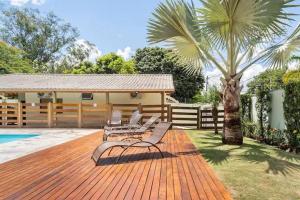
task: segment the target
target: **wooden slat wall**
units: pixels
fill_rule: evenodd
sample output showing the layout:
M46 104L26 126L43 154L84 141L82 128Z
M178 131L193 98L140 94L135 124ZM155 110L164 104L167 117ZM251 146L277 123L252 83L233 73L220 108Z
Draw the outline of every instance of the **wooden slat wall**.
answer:
M79 107L78 104L71 104L57 103L53 103L52 106L52 117L53 121L52 122L52 126L57 127L77 127L78 125L78 107ZM48 105L51 106L51 104Z
M93 128L103 128L104 125L106 125L107 121L110 117L111 109L111 105L103 104L87 103L83 103L81 112L82 114L82 127Z
M171 117L172 125L174 126L194 128L199 129L199 120L200 122L199 116L200 118L199 113L200 107L182 106L173 106L175 107L171 107Z
M162 110L162 106L160 105L142 105L141 113L143 114L143 122L144 122L152 116L155 115L160 116L160 118L161 120L163 115L164 122L165 121L170 121L169 115L170 111L169 112L170 106L171 105L164 105Z
M18 125L18 103L1 103L0 106L0 127L17 127Z
M133 111L139 110L143 115L142 123L144 122L152 116L157 114L162 120L172 122L175 127L186 127L196 129L213 129L214 127L211 110L201 110L200 107L190 106L152 105L130 104L107 104L85 103L78 104L64 103L0 103L0 127L66 127L103 128L107 121L111 116L111 112L114 110L120 110L122 113L122 122L127 123L132 114ZM218 129L223 127L224 110L220 110L218 114Z
M212 114L212 110L201 110L201 120L200 125L201 123L200 129L214 129L214 126ZM222 129L223 128L224 118L224 110L218 110L218 129Z

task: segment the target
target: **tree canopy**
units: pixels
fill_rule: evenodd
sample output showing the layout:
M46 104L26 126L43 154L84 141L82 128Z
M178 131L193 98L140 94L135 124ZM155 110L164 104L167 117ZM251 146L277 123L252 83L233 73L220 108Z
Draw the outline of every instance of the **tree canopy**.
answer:
M76 67L72 69L71 73L80 74L131 74L136 73L136 71L135 64L133 60L126 61L125 59L120 56L119 56L114 53L110 53L99 57L94 65L92 62L85 61L81 63Z
M155 47L156 48L145 47L147 48L139 49L137 50L135 56L133 57L136 63L137 72L141 73L154 74L152 73L172 74L174 79L175 89L175 93L171 95L178 100L182 102L186 101L189 102L191 101L193 96L200 90L204 87L204 77L200 74L192 75L186 73L183 65L177 62L177 58L169 54L169 52L167 49Z
M64 54L61 59L55 63L55 72L58 73L67 73L73 70L73 69L77 69L84 65L89 64L87 65L93 64L89 62L89 61L91 54L96 53L98 53L96 46L88 41L84 40L85 41L80 40L82 41L77 41L73 44L67 48L65 56Z
M16 48L9 45L2 41L0 41L0 74L15 73L29 73L33 72L32 65L31 61L29 59L25 58L25 53L22 51Z
M26 9L11 8L2 12L0 27L0 38L7 43L20 49L27 53L23 56L33 62L36 71L41 72L52 72L54 71L53 67L55 62L61 55L63 50L72 44L78 36L78 31L68 23L66 23L52 13L50 13L44 16L38 10L25 8Z

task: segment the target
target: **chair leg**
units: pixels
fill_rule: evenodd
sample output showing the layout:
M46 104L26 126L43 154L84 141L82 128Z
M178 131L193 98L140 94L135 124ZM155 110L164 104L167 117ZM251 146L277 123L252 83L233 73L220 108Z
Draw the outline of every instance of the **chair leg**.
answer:
M104 132L103 135L103 141L107 141L107 136Z
M121 153L118 157L116 161L115 160L116 165L123 154L128 148L127 146Z
M109 151L108 155L108 157L113 149L113 146Z
M151 145L154 146L160 153L162 158L164 158L163 154L160 149L159 147L154 144Z

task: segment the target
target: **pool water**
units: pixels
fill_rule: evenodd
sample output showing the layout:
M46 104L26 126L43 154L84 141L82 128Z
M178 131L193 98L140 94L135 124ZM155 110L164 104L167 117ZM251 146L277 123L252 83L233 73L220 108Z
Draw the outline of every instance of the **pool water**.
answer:
M34 137L39 135L37 134L0 134L0 144L3 143L11 142L13 141L29 138Z

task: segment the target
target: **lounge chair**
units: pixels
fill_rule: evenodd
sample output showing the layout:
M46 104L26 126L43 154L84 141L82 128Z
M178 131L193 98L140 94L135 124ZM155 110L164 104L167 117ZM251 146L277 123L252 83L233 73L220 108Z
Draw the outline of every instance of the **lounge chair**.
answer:
M127 149L131 147L146 148L150 149L150 147L155 147L160 153L162 158L164 156L163 155L161 151L157 145L161 140L164 136L172 124L168 122L159 122L155 127L151 135L147 138L134 141L108 141L104 142L95 149L91 158L95 161L96 165L100 165L100 158L103 154L103 153L109 149L110 149L108 156L111 152L114 147L119 147L123 148L123 150L118 157L116 161L116 163L118 162L120 158Z
M111 120L108 120L107 124L110 126L120 126L122 123L122 112L118 110L114 110L116 111L112 111L112 113Z
M152 116L151 118L147 120L147 122L140 127L138 128L118 130L104 130L103 139L103 141L107 141L108 137L111 136L126 136L130 135L131 136L144 134L159 118L158 116Z
M111 130L130 129L139 128L142 126L139 123L143 115L138 112L140 111L134 111L129 121L129 123L121 126L106 126L105 125L104 130L113 131Z

